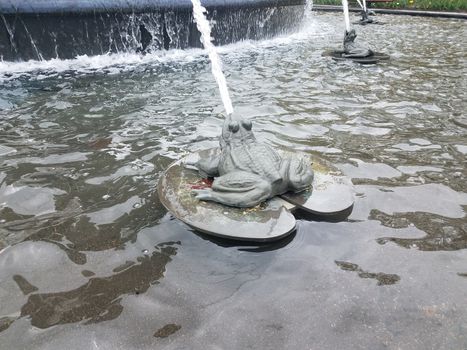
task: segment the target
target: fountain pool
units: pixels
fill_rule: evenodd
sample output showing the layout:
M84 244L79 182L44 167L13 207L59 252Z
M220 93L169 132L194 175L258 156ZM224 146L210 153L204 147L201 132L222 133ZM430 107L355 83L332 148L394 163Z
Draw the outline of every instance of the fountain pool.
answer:
M461 349L467 347L467 307L464 296L467 287L466 160L466 51L465 24L462 20L381 16L386 25L360 28L358 36L373 48L391 54L391 60L371 67L346 62L340 63L321 57L322 51L340 46L344 29L341 14L313 14L304 29L296 34L260 42L247 41L219 48L235 111L252 120L257 137L275 146L318 153L338 166L354 182L357 193L354 210L347 221L336 223L300 220L295 235L270 245L241 245L196 234L165 211L158 199L155 186L160 175L172 161L190 152L216 145L223 119L220 98L207 55L200 49L155 52L143 56L131 53L70 59L0 64L0 349L341 349Z

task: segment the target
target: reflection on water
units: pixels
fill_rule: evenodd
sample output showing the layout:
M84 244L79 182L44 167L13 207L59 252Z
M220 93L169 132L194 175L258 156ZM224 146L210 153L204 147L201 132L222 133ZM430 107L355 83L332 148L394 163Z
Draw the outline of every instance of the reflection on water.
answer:
M372 273L364 271L356 264L351 263L342 261L335 261L336 265L340 267L342 270L349 271L353 271L357 272L360 278L369 278L376 279L379 286L385 285L389 285L397 283L400 279L399 275L393 274L388 274L380 272L378 273Z
M244 245L197 235L169 215L160 204L155 189L160 173L172 162L190 152L216 145L222 122L222 108L207 58L200 50L172 51L141 56L130 54L41 63L0 64L0 336L8 348L40 349L259 348L303 349L313 343L319 349L358 348L450 349L467 347L467 313L465 302L467 261L466 192L466 55L465 22L455 20L383 16L384 26L358 28L360 34L375 50L389 53L393 59L377 66L363 66L322 59L321 51L341 46L343 28L339 14L314 14L307 30L289 37L256 43L248 42L219 48L236 112L253 120L257 136L268 143L326 156L354 181L357 197L352 214L347 221L332 223L302 216L295 234L271 245Z
M410 226L414 226L425 233L425 236L418 238L409 238L387 237L377 239L380 244L384 244L389 241L394 242L403 247L408 248L414 248L427 251L442 250L450 250L467 249L467 225L465 217L459 218L449 218L438 215L421 212L398 213L393 215L389 215L374 209L370 214L369 218L380 221L384 226L396 228L401 228Z
M27 295L33 292L38 290L38 288L30 284L25 278L20 275L15 275L14 274L13 279L16 283L24 295Z
M57 293L37 293L30 295L27 302L21 309L21 316L30 316L33 327L46 328L58 324L72 323L82 321L89 323L101 322L113 319L119 316L122 311L121 296L125 294L138 294L143 293L152 285L156 284L159 279L163 277L167 263L171 261L172 256L176 254L176 248L169 244L159 244L151 256L140 257L126 268L110 276L101 278L95 277L90 278L87 283L74 290ZM22 283L28 282L21 276ZM30 291L38 290L34 286ZM24 291L24 284L22 290Z

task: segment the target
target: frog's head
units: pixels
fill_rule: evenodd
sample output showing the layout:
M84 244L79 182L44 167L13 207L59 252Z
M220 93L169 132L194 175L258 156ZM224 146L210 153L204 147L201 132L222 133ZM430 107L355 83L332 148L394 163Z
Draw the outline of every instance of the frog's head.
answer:
M345 34L344 39L344 43L347 43L354 42L357 36L355 29L351 29L350 31L346 31Z
M226 144L236 146L238 146L242 144L255 142L256 140L252 131L252 122L249 120L241 118L234 118L229 115L226 119L224 123L222 134L222 141Z

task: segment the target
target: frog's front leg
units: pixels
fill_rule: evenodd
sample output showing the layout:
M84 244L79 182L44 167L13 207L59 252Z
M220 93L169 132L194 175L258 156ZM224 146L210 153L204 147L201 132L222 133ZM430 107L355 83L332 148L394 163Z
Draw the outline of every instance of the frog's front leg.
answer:
M218 169L220 158L220 156L214 156L206 158L201 158L195 165L199 172L202 177L215 177L219 175L219 171Z
M211 189L195 190L193 192L198 200L213 201L226 205L236 207L253 207L272 196L272 191L271 184L266 180L255 174L241 171L236 171L231 173L226 174L215 179Z
M201 157L196 161L192 162L188 161L185 162L185 165L190 165L196 167L200 174L200 176L204 178L209 177L215 177L219 175L219 170L218 170L220 158L220 154L218 150L214 148L207 156Z

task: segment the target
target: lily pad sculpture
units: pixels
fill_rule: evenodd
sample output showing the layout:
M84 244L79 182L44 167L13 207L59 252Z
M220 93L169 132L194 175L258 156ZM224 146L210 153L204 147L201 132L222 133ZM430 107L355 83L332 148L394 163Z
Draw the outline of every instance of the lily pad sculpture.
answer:
M374 64L380 61L389 59L389 56L383 53L376 52L368 48L362 46L356 43L355 40L357 36L355 29L351 29L350 31L346 31L344 37L343 46L343 50L338 50L328 51L322 54L325 56L329 56L333 58L333 60L338 61L350 60L358 63L365 64Z
M295 229L296 221L291 211L300 208L315 215L330 217L343 213L349 214L354 202L352 184L337 169L318 157L311 158L301 154L276 150L267 144L257 141L253 133L251 120L227 116L222 129L219 147L191 154L171 165L161 177L158 186L158 194L163 205L176 217L198 231L225 238L247 241L273 241L288 235Z
M345 25L345 30L343 46L343 50L336 50L324 52L322 56L331 56L336 61L350 60L362 64L374 64L380 61L389 59L388 55L381 53L375 52L367 48L362 47L355 42L357 35L354 29L351 29L350 24L348 4L348 0L342 0L343 9ZM364 10L366 14L366 5L364 5Z

